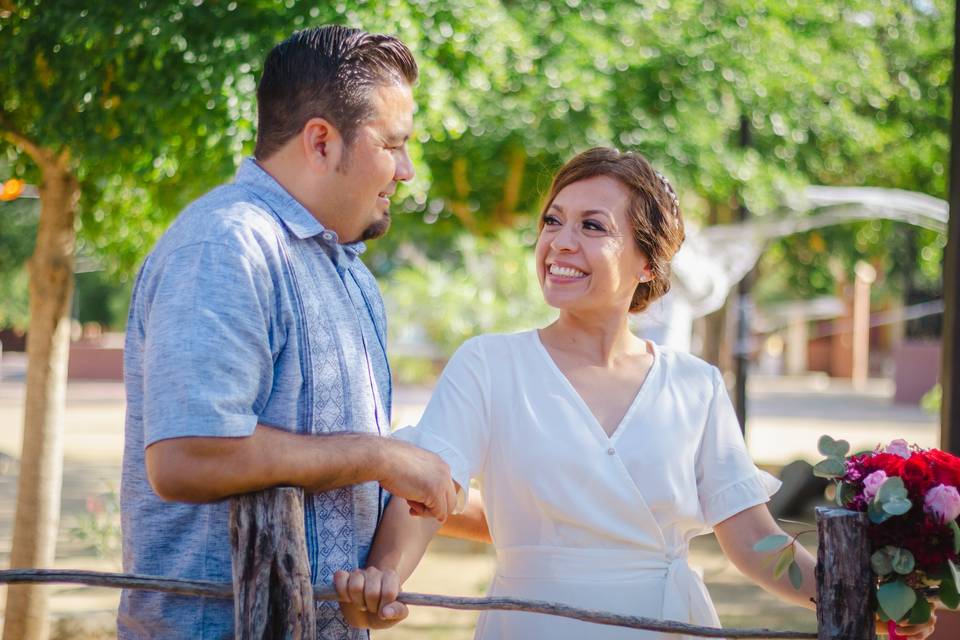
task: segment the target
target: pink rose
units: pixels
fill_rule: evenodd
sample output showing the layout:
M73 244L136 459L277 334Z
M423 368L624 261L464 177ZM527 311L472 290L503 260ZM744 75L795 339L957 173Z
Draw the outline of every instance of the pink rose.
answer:
M911 454L910 448L908 442L902 439L895 439L888 444L884 451L886 453L894 454L906 459L910 458Z
M864 478L864 486L863 497L868 501L872 500L876 495L879 490L881 485L886 481L887 475L885 471L881 470L878 470L871 473Z
M937 518L944 524L957 519L960 514L960 492L954 487L941 484L930 489L927 493L924 500L924 508L925 512Z

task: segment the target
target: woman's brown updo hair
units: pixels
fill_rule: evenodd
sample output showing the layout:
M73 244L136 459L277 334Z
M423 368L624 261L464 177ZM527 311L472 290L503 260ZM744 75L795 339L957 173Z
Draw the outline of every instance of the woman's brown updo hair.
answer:
M627 215L632 227L634 240L637 246L647 258L653 277L648 282L640 283L634 293L629 312L634 313L642 312L655 300L666 294L670 287L670 262L684 240L684 230L677 196L672 186L641 154L633 152L621 152L613 148L597 147L579 154L566 163L555 175L541 214L539 229L543 228L543 216L559 192L573 183L599 176L607 176L620 182L630 193Z

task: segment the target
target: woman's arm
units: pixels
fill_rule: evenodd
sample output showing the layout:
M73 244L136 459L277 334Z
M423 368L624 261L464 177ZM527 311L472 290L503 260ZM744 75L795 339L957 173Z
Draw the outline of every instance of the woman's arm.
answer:
M365 569L359 569L352 572L338 571L334 576L334 585L340 600L341 611L350 625L361 628L383 628L391 626L407 617L408 611L406 605L395 601L402 584L412 573L421 559L429 542L440 527L440 523L434 519L415 517L404 500L392 499L377 530Z
M770 535L788 535L778 526L765 505L759 505L747 509L716 525L714 531L718 541L728 559L747 577L783 600L811 609L816 608L812 600L816 596L815 559L800 543L793 542L795 559L802 572L803 582L800 590L795 590L785 573L779 580L774 578L770 563L770 557L778 552L757 552L752 548L758 541Z
M458 514L451 513L438 532L442 536L455 538L490 544L492 540L489 530L481 495L479 491L471 490L468 495L467 505L462 513Z
M817 560L796 541L792 541L796 561L800 567L803 578L800 590L794 589L785 573L779 580L774 578L769 561L771 555L779 552L757 552L752 548L758 541L769 535L788 535L776 524L765 504L747 509L716 525L714 531L724 553L740 571L756 583L785 601L815 610L816 582L814 571ZM896 630L900 636L914 640L921 640L933 633L936 621L935 612L927 623L914 625L903 623L897 625ZM877 633L886 634L886 624L877 622Z

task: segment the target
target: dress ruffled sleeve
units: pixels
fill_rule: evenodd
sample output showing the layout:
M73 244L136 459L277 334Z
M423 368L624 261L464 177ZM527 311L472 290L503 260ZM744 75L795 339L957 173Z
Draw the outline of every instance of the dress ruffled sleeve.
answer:
M472 338L464 343L453 355L441 375L420 421L416 427L408 427L395 431L392 436L417 445L438 455L449 465L453 479L458 486L458 512L465 505L471 479L479 476L483 467L490 437L489 378L486 362L479 338Z
M711 527L751 507L765 503L780 487L781 483L770 474L758 469L750 457L735 413L719 372L714 368L712 372L713 393L710 409L696 458L696 472L698 495L704 522Z

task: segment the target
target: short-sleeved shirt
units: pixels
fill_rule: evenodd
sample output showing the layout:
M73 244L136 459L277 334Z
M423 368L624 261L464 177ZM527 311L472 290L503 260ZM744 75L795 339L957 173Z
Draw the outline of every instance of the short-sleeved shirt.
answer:
M437 453L449 464L454 478L463 489L473 477L480 481L488 523L498 559L491 595L546 599L575 606L706 624L718 622L701 580L685 565L689 539L745 509L766 502L779 483L756 468L749 455L718 370L691 355L652 345L655 361L616 430L609 436L542 344L536 331L507 335L485 335L467 341L448 362L418 426L394 434ZM477 638L538 637L564 638L653 637L536 614L486 612L480 617Z
M124 571L141 574L231 582L231 564L228 531L229 500L197 505L162 501L146 480L145 448L160 440L190 436L249 437L258 423L302 434L345 432L385 434L389 431L390 377L385 350L385 314L377 283L359 258L363 243L342 244L251 158L241 165L234 182L215 189L189 206L170 227L144 263L134 286L125 344L126 423L121 495ZM376 482L325 492L307 495L304 506L308 553L314 584L331 584L334 571L364 565L385 496ZM218 639L233 637L233 602L132 590L123 592L118 617L119 638L169 638ZM317 608L319 638L361 638L368 634L348 628L335 603L322 603Z

